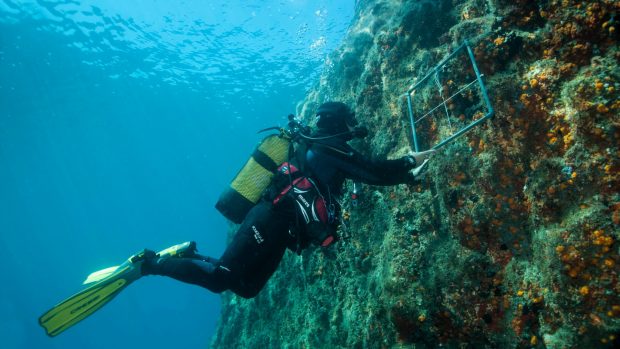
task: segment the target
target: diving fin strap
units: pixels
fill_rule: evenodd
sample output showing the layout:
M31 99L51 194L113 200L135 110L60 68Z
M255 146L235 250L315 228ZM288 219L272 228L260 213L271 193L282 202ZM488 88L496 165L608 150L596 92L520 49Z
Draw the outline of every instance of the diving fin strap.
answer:
M89 275L83 283L85 285L100 281L101 280L109 276L117 270L120 266L114 266L112 267L106 268L92 273Z
M196 243L193 241L186 242L169 247L157 253L157 257L162 258L175 257L182 258L186 256L194 254L196 250Z
M186 242L169 247L157 253L157 257L162 258L176 257L181 258L185 256L193 254L196 250L196 243L193 241ZM116 271L121 266L115 266L107 268L91 273L83 283L85 285L97 282L102 280L108 277ZM134 255L129 258L129 262L134 263L138 261L134 260L140 255Z

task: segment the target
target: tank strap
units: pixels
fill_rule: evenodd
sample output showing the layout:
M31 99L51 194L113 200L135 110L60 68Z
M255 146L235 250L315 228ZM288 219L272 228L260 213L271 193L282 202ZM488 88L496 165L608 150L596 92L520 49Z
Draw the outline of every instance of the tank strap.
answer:
M261 151L257 149L253 152L252 156L256 162L262 166L269 171L272 172L276 171L279 165L274 162L270 157Z

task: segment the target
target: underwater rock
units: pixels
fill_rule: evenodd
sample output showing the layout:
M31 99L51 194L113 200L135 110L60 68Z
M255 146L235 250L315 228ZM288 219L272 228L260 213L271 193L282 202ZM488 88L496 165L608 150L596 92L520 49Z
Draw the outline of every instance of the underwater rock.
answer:
M352 105L372 136L353 145L372 156L397 156L411 149L411 127L402 94L409 86L467 38L486 82L496 116L442 149L432 162L421 185L365 189L364 202L354 207L345 200L347 230L340 233L344 238L328 250L308 249L300 257L288 252L274 277L256 298L245 300L228 293L223 295L223 311L212 348L390 348L394 347L559 348L613 347L620 328L619 240L620 236L620 78L618 40L619 2L610 0L592 1L463 0L435 1L360 0L356 5L356 19L341 47L330 56L331 64L297 112L309 119L318 105L327 100L342 100ZM442 133L444 125L424 128L421 137ZM473 107L464 97L454 102L454 110Z

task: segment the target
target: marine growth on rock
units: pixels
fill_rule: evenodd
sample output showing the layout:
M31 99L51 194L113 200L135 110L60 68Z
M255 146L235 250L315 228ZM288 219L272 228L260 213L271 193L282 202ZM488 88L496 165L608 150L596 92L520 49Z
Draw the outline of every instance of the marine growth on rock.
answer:
M620 328L619 240L620 236L620 58L618 26L620 2L609 0L592 1L460 0L421 1L363 0L357 2L355 19L341 47L330 55L330 63L317 85L299 105L300 115L309 119L317 105L328 100L341 100L351 105L372 136L353 146L373 156L397 157L412 149L411 126L402 92L465 40L469 40L495 109L494 117L440 150L430 164L424 180L418 185L379 188L365 185L360 205L344 202L346 230L341 232L342 240L328 249L308 249L300 256L289 253L265 289L255 299L247 300L225 293L221 322L211 347L218 348L556 348L592 348L617 346ZM419 135L433 143L446 130L439 121L429 121ZM453 100L450 107L455 123L472 103L465 97ZM459 69L453 69L453 82L459 78Z

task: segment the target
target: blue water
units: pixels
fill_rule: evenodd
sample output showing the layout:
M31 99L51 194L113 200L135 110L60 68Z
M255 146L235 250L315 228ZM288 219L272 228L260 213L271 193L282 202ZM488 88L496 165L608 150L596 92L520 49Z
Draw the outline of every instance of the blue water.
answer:
M285 122L285 118L317 80L328 53L339 45L353 14L354 1L118 1L114 0L70 1L0 0L0 245L2 285L0 289L0 334L2 348L59 348L206 347L213 333L219 313L220 297L200 288L160 277L145 277L129 287L105 308L56 338L48 338L36 322L39 315L64 298L79 290L82 279L92 271L117 264L141 248L161 249L186 240L197 240L200 252L219 257L225 246L227 223L214 208L216 198L246 160L259 138L255 130Z

